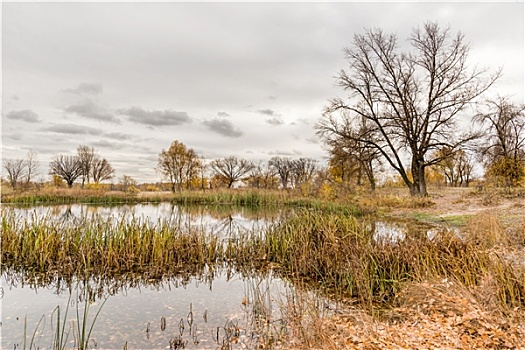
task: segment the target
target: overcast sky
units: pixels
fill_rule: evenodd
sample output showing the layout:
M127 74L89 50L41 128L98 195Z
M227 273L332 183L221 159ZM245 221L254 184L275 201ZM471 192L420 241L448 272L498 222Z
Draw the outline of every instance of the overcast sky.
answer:
M392 3L357 2L341 3L2 3L2 150L4 158L24 158L29 149L36 151L40 162L40 176L47 180L49 160L56 154L73 154L79 144L92 145L101 156L107 158L116 170L116 181L126 173L141 182L160 180L155 170L159 152L178 139L207 159L234 156L265 161L273 156L310 157L323 161L325 154L313 128L329 98L345 95L334 85L336 72L347 67L341 49L352 45L353 34L377 27L397 35L403 46L413 27L432 21L464 33L471 46L470 63L496 68L503 67L503 76L491 92L495 95L513 95L516 102L524 102L524 3L514 1L487 3L436 3L426 2Z

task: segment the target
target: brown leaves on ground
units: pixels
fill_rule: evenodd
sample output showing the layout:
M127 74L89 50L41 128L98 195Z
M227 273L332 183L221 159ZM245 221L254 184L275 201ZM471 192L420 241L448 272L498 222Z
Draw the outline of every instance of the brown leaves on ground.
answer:
M388 311L380 317L373 318L358 310L347 310L324 323L323 330L329 342L317 348L352 349L525 349L525 335L524 310L512 310L505 316L501 311L481 305L474 294L458 283L444 279L433 283L415 283L407 285L398 299L398 306Z

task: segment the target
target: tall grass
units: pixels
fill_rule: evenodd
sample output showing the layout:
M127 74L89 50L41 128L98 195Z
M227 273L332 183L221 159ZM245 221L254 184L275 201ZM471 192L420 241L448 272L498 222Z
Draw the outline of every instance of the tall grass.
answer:
M217 236L213 236L198 229L192 229L186 232L165 220L156 223L131 217L123 217L116 221L99 218L89 219L85 218L73 224L57 222L46 217L29 220L18 217L11 212L2 212L2 267L50 276L74 276L81 278L96 276L121 276L127 274L141 274L147 278L160 278L166 275L193 271L215 263L220 256L222 247Z
M231 255L232 260L237 253L237 261L242 264L262 265L257 258L239 262L239 257L258 257L280 268L282 274L293 279L307 280L331 293L359 299L362 304L372 306L377 303L392 303L404 282L429 280L441 277L457 280L468 287L478 286L486 274L494 276L499 300L504 306L525 306L525 272L515 269L506 261L472 240L463 240L451 232L444 230L431 239L425 236L409 235L404 239L395 242L376 240L366 226L359 223L355 218L338 215L326 215L304 210L273 226L264 236L256 235L227 248L226 253Z
M133 217L123 217L118 220L95 218L67 224L53 221L49 218L20 219L10 211L2 212L2 268L53 278L60 276L81 279L95 276L114 278L121 276L139 275L146 279L161 279L165 277L198 274L209 268L226 264L239 270L274 269L286 278L308 282L334 295L356 298L364 305L392 303L404 282L432 280L439 277L457 280L467 287L478 286L487 275L491 275L499 302L507 307L525 306L525 273L498 255L494 249L479 243L481 238L475 235L462 239L449 231L443 230L431 239L424 235L408 235L403 239L395 241L377 239L369 226L360 222L354 217L334 210L332 214L324 210L302 209L273 224L264 232L243 233L222 242L219 236L193 228L181 228L164 219L155 223ZM486 226L478 222L481 227L498 227L491 221L485 218ZM499 231L498 237L489 241L508 242Z

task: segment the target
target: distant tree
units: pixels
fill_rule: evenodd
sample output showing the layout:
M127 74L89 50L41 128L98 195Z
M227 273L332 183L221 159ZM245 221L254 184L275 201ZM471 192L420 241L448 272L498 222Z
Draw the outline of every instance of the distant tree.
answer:
M274 189L278 188L279 181L272 170L267 165L265 166L260 162L254 166L244 181L248 187L255 188L270 189Z
M336 122L333 118L328 118L323 120L315 126L317 133L325 143L330 155L330 164L340 170L341 181L349 181L355 179L357 186L362 184L363 174L367 178L371 189L375 191L376 185L376 174L381 164L381 153L368 142L364 142L363 139L378 142L378 135L372 130L374 129L366 119L362 118L354 125L356 121L343 111L341 114L341 121Z
M128 175L124 175L120 178L119 182L119 186L122 192L134 192L138 191L137 186L137 181L132 177Z
M201 173L200 170L202 167L202 161L194 150L185 146L182 142L176 140L173 141L168 150L162 150L158 157L158 165L157 170L170 182L172 192L180 191L185 183L188 188L190 186L193 178L199 177Z
M213 172L227 185L227 188L231 188L231 187L236 181L240 180L253 169L254 166L252 162L247 160L238 158L233 156L229 157L215 160L210 163L210 167Z
M485 113L480 113L476 116L475 120L481 124L486 132L483 144L479 146L479 152L485 164L488 174L501 179L508 186L515 185L522 181L524 177L525 157L525 105L516 105L511 102L505 97L500 97L499 99L486 101L489 112Z
M34 178L34 177L38 175L38 165L37 154L34 150L30 150L27 154L25 162L26 173L25 174L26 179L26 183L30 183Z
M292 165L291 170L291 181L294 188L300 187L302 185L311 181L317 169L317 161L311 158L300 158L292 161L291 164Z
M57 188L64 187L64 183L63 178L57 175L52 175L52 181L51 181L53 186Z
M71 188L76 179L82 175L82 168L80 160L78 156L56 155L52 160L50 164L49 174L58 176L62 178L67 184L69 188Z
M84 188L86 180L89 184L89 179L91 175L92 165L93 167L93 162L96 156L94 148L84 145L80 145L77 149L77 157L78 157L81 169L82 183L82 188Z
M92 163L91 173L94 183L98 184L103 181L108 180L113 178L114 174L114 170L108 161L104 158L95 157Z
M3 167L5 170L7 175L7 179L13 189L17 187L17 184L21 181L24 176L26 171L25 162L23 159L3 159Z
M293 162L290 158L277 157L277 156L270 159L268 163L269 168L273 170L279 178L280 183L282 188L286 189L290 183L293 166Z
M440 162L436 163L436 166L444 176L448 185L454 187L468 187L471 181L472 174L474 167L473 157L468 154L465 150L460 149L454 151L447 147L445 147L437 151L439 154L433 156L436 158L441 158Z
M415 28L408 41L412 47L410 51L399 51L396 34L389 35L378 29L354 36L353 47L344 49L350 70L340 72L337 78L338 85L349 94L348 99L335 98L329 101L324 114L322 123L332 132L375 149L390 166L398 172L412 195L427 196L425 169L441 160L430 157L433 151L445 146L455 149L480 136L474 133L459 134L456 122L461 114L494 83L500 75L500 71L486 78L487 69L470 69L467 64L469 49L462 34L452 35L448 29L441 29L436 23L425 23L423 28ZM346 114L356 129L364 119L368 128L366 133L343 133L345 124L337 118L342 112ZM408 167L404 163L405 156L411 158Z

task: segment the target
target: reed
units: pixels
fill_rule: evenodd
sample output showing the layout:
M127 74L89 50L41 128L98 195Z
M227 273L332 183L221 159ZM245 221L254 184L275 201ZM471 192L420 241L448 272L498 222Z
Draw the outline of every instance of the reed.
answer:
M514 267L490 247L479 243L479 239L462 239L445 229L431 239L424 235L410 235L398 241L381 240L374 236L370 226L343 212L343 206L331 210L313 208L298 210L270 226L266 231L240 233L233 238L225 238L193 228L182 228L167 220L153 222L133 217L121 217L117 220L94 217L73 223L57 222L48 217L23 219L8 211L2 211L2 269L23 272L42 279L59 276L66 279L109 278L139 275L146 280L201 273L206 269L227 265L238 270L258 270L272 268L284 277L297 281L305 281L332 295L356 298L362 304L371 308L378 303L387 304L392 303L404 282L416 282L450 277L468 287L478 286L485 276L492 275L500 304L506 307L525 306L525 272ZM486 220L488 228L497 226L490 220Z
M306 280L330 293L346 297L356 298L364 305L372 306L377 303L388 304L392 302L405 282L416 282L439 278L452 278L459 281L467 287L477 286L486 274L495 276L499 299L502 305L513 306L525 306L525 275L523 271L515 270L508 262L471 240L462 240L451 232L444 230L430 240L425 236L409 235L405 239L393 242L374 239L371 231L353 217L321 214L311 211L304 210L272 226L264 236L259 234L237 242L232 242L225 252L233 260L237 254L238 263L259 266L265 262L277 267L284 276L298 280ZM260 259L238 260L244 256L260 257Z
M4 268L29 271L36 274L51 276L74 276L81 279L93 276L116 276L128 274L142 274L150 278L159 278L163 276L192 270L215 264L221 255L222 245L217 237L197 229L184 232L178 227L165 220L154 223L134 217L122 217L117 221L99 218L84 218L73 224L54 221L48 217L41 218L35 217L30 220L18 217L8 210L2 214L2 264Z

